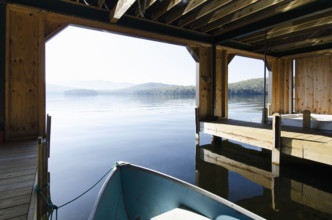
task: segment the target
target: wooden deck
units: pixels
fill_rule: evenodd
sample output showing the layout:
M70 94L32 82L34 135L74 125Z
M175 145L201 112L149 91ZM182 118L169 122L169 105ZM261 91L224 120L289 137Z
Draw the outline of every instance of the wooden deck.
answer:
M332 165L332 134L318 131L305 131L302 129L290 127L282 127L281 136L281 152L285 154L326 164ZM271 125L265 125L257 123L253 123L234 120L225 119L211 122L200 122L200 131L208 134L252 145L266 149L271 150L273 149L273 143L274 137Z
M0 145L0 220L5 219L28 219L29 209L34 209L33 205L30 206L31 199L33 199L33 190L37 168L37 141L24 141L20 142L15 142L5 143Z

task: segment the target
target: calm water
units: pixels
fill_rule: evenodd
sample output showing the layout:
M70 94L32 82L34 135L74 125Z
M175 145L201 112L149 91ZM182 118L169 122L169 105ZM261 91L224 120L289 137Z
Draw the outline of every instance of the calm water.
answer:
M284 162L285 166L294 167L294 174L288 169L281 169L282 177L271 180L269 157L268 152L262 151L246 152L253 151L243 147L226 141L218 144L211 144L211 139L209 135L201 135L200 146L195 146L195 125L194 112L195 100L182 98L157 98L147 97L113 96L75 97L57 95L48 95L47 100L47 111L52 117L51 155L49 169L51 173L51 193L53 202L57 205L61 205L72 199L94 184L117 161L126 161L160 171L191 183L196 184L265 217L272 219L284 219L288 217L295 219L328 219L332 209L332 184L325 175L319 175L319 171L331 174L331 169L325 166L307 165L312 172L307 174L295 164ZM257 97L248 99L234 98L229 98L229 117L249 121L260 121L263 98ZM86 219L89 215L102 183L78 200L64 207L59 210L59 219ZM222 161L238 161L240 169L235 169L234 164L230 167ZM242 167L258 167L253 174L248 175ZM212 162L205 154L216 158ZM277 187L271 187L272 183Z

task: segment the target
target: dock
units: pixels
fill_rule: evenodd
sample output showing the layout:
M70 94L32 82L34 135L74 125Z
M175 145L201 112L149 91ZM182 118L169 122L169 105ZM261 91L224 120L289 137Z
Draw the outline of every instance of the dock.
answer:
M37 171L37 142L35 139L30 141L7 142L0 145L0 219L28 219L29 211L31 216L33 215L34 209L34 203L35 195L33 190Z
M311 130L304 130L300 128L281 126L281 142L280 151L281 153L326 164L332 165L332 134L327 132ZM274 148L273 143L274 137L272 125L263 124L227 119L222 119L220 120L205 122L200 122L200 131L211 135L224 138L259 147L264 149L271 150Z

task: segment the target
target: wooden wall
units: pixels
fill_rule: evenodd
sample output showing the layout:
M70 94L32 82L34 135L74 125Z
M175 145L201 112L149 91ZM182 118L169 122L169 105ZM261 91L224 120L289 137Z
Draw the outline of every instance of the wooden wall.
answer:
M271 60L272 68L272 97L271 110L270 114L277 113L275 112L284 114L288 113L292 113L292 78L293 70L292 59L288 58L275 58Z
M17 139L24 139L40 135L44 135L45 129L45 59L44 28L44 21L42 12L38 10L29 9L11 5L7 5L6 32L6 86L5 90L6 94L5 109L5 134L6 140Z
M305 110L309 110L313 113L324 114L332 114L332 55L331 53L327 55L314 55L310 57L298 58L294 61L296 62L295 73L295 112L302 112Z

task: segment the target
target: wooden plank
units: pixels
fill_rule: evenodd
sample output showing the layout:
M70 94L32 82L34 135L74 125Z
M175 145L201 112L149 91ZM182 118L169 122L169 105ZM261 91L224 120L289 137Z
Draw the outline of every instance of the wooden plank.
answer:
M165 23L169 24L171 23L182 16L183 16L189 13L198 7L208 1L206 0L197 0L193 1L189 1L187 5L184 6L179 8L174 11L169 15L165 18Z
M190 28L190 29L195 30L203 26L211 23L217 20L224 18L224 17L237 11L248 6L249 5L254 3L258 1L259 0L241 0L237 1L233 1L229 4L217 11L213 12L213 15L204 17L204 18L194 23L193 24Z
M164 1L160 7L153 13L152 14L150 17L152 20L156 20L164 14L169 11L175 7L180 3L183 1L181 0L166 0L168 1Z
M114 7L110 13L110 20L112 23L116 23L126 12L132 5L135 1L136 0L119 0L117 3L116 7Z
M189 24L206 15L212 12L217 9L222 7L232 1L230 0L214 0L200 8L199 10L182 17L178 23L178 26L183 27Z
M40 10L28 9L24 9L20 7L11 5L7 5L7 35L6 78L6 121L5 125L6 135L6 140L21 138L35 137L39 135L41 131L45 129L45 92L44 67L44 27L42 13Z
M10 198L19 196L28 195L30 196L31 192L31 187L24 187L16 189L12 190L8 190L8 191L1 192L0 197L0 201L3 200L9 199Z
M230 16L220 19L220 21L219 22L215 22L211 24L206 25L200 29L200 30L204 32L208 32L215 29L236 21L244 18L258 12L274 6L280 3L287 1L288 0L275 0L273 1L259 1L254 4L251 5L242 9L238 10ZM250 18L251 24L252 22Z
M199 89L199 119L202 120L206 120L212 117L213 116L212 95L212 80L213 82L212 73L212 48L210 47L202 47L201 46L200 51L199 76Z
M0 200L0 210L19 205L29 204L30 202L30 195L28 194L26 195L18 196L5 199L6 200Z
M68 24L53 22L45 22L45 25L44 32L45 30L44 37L45 42L49 40L58 33L60 32L68 26Z
M20 171L7 171L7 173L0 173L0 185L3 178L4 179L19 177L29 175L34 175L36 172L36 165L35 165L30 169L25 168L24 170Z
M265 12L258 15L254 15L250 16L247 20L244 16L251 13L250 9L245 8L237 12L238 16L243 16L241 17L245 19L242 19L236 22L230 23L230 20L237 19L235 15L230 18L231 19L227 21L228 24L226 25L224 30L219 30L217 29L210 33L217 35L240 28L253 23L281 13L283 13L316 1L317 0L303 0L299 1L285 1L281 2L280 6L274 7L268 10L265 10ZM262 8L266 6L264 2L269 3L269 1L259 1L262 2L259 7L263 6L262 7ZM222 19L220 23L218 23L218 27L222 26L224 24L223 23ZM287 4L283 4L283 2L287 2Z
M0 209L0 220L8 219L21 216L27 214L27 211L29 204L23 204L25 205L20 205L11 207L6 209Z
M153 4L157 2L157 0L146 0L146 2L145 11L150 8ZM139 13L139 8L138 6L135 12L135 16L141 16L140 11ZM138 1L138 4L140 4L140 1ZM143 7L142 4L141 6ZM142 9L143 11L143 8Z
M27 187L31 187L33 183L33 180L29 181L18 182L14 184L8 185L1 185L0 188L0 192L1 192L17 189Z

